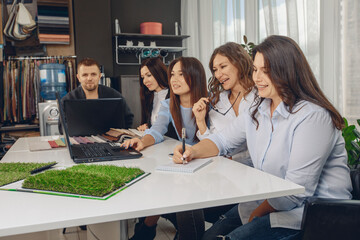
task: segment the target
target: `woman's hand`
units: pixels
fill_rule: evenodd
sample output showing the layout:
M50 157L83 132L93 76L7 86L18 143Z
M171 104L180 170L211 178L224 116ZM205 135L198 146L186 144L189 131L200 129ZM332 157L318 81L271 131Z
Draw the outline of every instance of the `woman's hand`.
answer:
M209 99L206 97L204 97L199 100L199 101L194 104L192 110L196 119L197 123L199 121L205 121L205 117L207 112L207 104L209 103Z
M249 222L250 222L256 217L261 217L266 215L272 212L273 212L277 211L269 204L267 200L266 200L256 208L251 214L249 218Z
M135 150L140 151L143 149L144 149L144 144L141 139L137 138L133 138L128 140L127 140L122 143L124 144L121 144L121 146L126 148L127 150L130 147L134 148Z
M177 145L174 150L173 161L174 162L179 164L186 163L192 160L194 155L194 153L192 147L185 146L185 152L183 153L182 145Z
M205 133L207 129L207 125L205 121L205 117L207 112L207 103L209 102L208 98L204 98L206 97L202 98L197 102L194 104L192 110L194 114L198 128L199 131L201 135Z
M149 128L147 124L145 124L147 123L143 124L138 127L137 128L138 131L144 131Z

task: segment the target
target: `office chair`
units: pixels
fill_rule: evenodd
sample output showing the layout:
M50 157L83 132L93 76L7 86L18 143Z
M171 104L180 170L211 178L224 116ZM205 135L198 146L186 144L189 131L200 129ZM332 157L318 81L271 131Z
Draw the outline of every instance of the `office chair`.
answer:
M336 239L345 240L360 239L360 199L359 201L360 193L360 169L351 172L351 177L353 188L353 200L322 199L316 198L309 199L305 204L304 213L302 223L302 228L303 240L312 240L314 239L319 240L324 239L329 240Z

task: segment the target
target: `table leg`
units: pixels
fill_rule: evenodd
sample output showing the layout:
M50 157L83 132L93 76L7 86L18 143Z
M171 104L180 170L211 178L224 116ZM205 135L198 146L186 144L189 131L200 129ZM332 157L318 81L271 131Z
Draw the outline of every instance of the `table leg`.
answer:
M120 220L120 240L128 240L128 220Z

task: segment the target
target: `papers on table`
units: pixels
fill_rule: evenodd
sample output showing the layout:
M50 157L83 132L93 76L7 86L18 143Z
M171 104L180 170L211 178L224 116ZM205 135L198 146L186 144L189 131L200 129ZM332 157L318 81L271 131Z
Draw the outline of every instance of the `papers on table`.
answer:
M158 166L156 169L156 170L163 171L180 172L187 173L193 173L203 167L209 164L213 161L211 158L205 158L201 159L195 159L191 161L186 164L177 164L172 161L166 164Z

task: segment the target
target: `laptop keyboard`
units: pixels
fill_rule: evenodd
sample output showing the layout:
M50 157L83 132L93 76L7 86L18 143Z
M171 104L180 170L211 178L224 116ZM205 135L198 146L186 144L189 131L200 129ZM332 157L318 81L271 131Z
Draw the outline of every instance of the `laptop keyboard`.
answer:
M101 145L86 144L82 144L80 145L86 157L97 157L108 156L112 156L112 154L107 150L105 146Z

